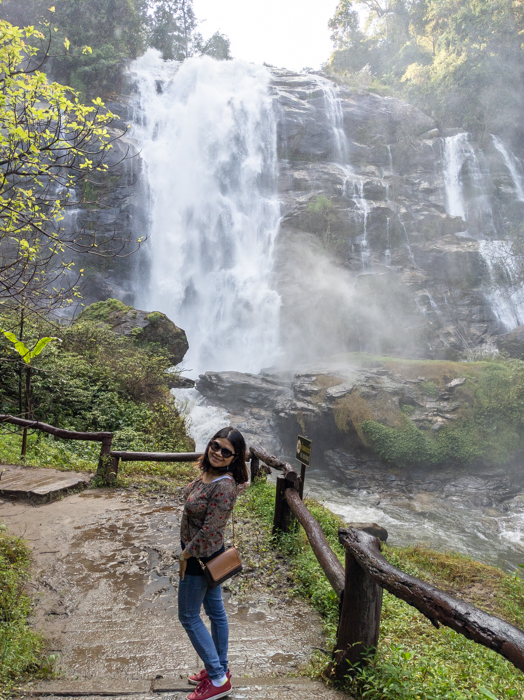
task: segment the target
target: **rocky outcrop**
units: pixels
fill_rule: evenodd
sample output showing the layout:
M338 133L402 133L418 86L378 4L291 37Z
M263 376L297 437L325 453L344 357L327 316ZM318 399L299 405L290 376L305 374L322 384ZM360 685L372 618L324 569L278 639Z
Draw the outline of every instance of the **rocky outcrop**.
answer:
M510 357L522 360L524 360L524 326L518 326L518 327L507 333L500 335L497 339L496 343L498 350L506 354Z
M84 309L78 320L85 320L98 321L108 324L116 334L121 335L131 336L138 345L145 346L156 346L167 355L173 366L181 362L189 347L185 332L174 324L166 315L156 311L148 312L135 309L116 299L109 299L94 303ZM186 382L191 380L182 380L177 377L172 382L172 387L187 386Z
M340 361L306 366L292 370L251 375L234 372L207 372L197 380L197 388L211 403L227 409L231 423L243 432L249 445L261 445L268 451L294 461L297 434L306 435L313 440L312 470L323 479L333 479L346 488L406 498L419 491L441 493L447 499L461 501L473 507L501 503L515 496L524 486L524 477L518 460L499 468L481 459L470 465L445 464L435 467L423 460L402 466L379 459L364 428L368 421L401 431L408 424L432 441L441 430L460 421L471 400L470 384L477 381L475 375L461 376L465 368L463 363L438 362L430 363L378 361L369 358L359 365ZM422 369L427 376L417 375Z
M279 113L280 191L285 209L276 254L278 283L282 298L282 340L289 354L298 346L303 360L336 352L356 350L408 356L456 359L477 345L490 344L502 328L489 302L489 277L477 238L493 234L493 226L503 233L512 221L516 224L521 216L515 189L508 170L491 140L482 145L483 168L492 174L482 198L483 211L470 207L468 222L447 212L445 134L441 134L430 117L411 105L359 89L333 85L323 74L299 74L273 69L273 82ZM466 188L474 170L471 155L459 174ZM472 187L479 188L479 177Z

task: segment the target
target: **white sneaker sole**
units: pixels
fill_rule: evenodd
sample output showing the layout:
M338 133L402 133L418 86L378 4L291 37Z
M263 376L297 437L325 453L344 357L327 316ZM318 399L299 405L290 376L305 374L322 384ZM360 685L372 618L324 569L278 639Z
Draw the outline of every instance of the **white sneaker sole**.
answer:
M225 697L229 695L233 692L233 689L231 687L230 689L221 693L219 693L215 695L213 695L213 700L217 700L220 698ZM187 697L187 700L189 700L191 694L190 693Z

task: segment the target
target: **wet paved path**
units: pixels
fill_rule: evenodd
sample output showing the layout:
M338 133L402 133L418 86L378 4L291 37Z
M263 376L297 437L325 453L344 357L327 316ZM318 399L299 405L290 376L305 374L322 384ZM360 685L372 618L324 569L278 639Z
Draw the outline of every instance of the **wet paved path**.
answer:
M177 619L176 592L178 577L178 526L182 504L177 496L154 500L137 497L128 492L89 490L48 504L32 505L27 502L0 501L1 518L12 532L28 539L34 551L35 626L43 631L49 642L50 653L57 654L63 678L43 686L46 693L61 695L130 694L144 698L165 693L174 698L184 698L190 690L185 681L187 675L200 669L201 665ZM224 593L230 626L230 664L233 675L234 699L248 698L269 700L285 694L286 698L335 698L343 696L303 677L292 677L323 642L319 616L299 602L274 593L260 585L249 586L241 594L238 590L240 582L235 578L235 585ZM245 583L262 577L247 559Z

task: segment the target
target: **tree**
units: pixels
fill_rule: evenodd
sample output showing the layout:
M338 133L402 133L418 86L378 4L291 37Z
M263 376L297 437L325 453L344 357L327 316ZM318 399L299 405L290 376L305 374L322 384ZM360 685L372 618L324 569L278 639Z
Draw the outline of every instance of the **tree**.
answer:
M145 50L149 19L147 13L147 0L51 0L4 0L0 6L0 17L18 26L38 25L43 21L52 22L50 53L52 57L47 63L47 71L59 82L69 85L81 93L83 97L103 96L117 92L122 89L125 62L138 56ZM66 38L71 48L64 53L61 49ZM82 51L85 46L92 47L90 52Z
M524 8L515 0L341 0L330 23L335 49L327 67L341 74L356 72L368 63L381 82L434 115L442 126L458 126L479 133L519 130L524 102L524 53L521 39L524 28Z
M150 33L149 38L149 45L161 51L163 58L167 60L177 60L181 61L193 55L197 52L201 42L201 35L195 31L198 24L193 8L192 0L154 0Z
M75 190L93 171L105 172L108 167L106 161L113 144L107 129L114 117L97 97L89 107L81 103L77 94L59 84L49 82L45 74L35 68L32 62L40 50L29 42L44 41L44 35L32 27L22 29L0 20L0 187L0 304L12 303L21 310L21 327L19 338L23 342L23 318L26 311L46 311L72 300L75 279L81 272L74 274L73 261L78 254L89 252L99 255L116 253L112 241L100 241L74 229L66 219L67 209L73 206Z
M0 328L0 332L9 340L20 357L20 376L22 376L24 368L26 373L25 390L25 402L22 401L22 382L20 382L19 391L19 406L20 414L24 413L24 418L29 419L31 415L31 396L32 392L31 379L31 373L32 367L31 362L35 357L39 356L50 342L54 340L61 342L59 338L53 337L43 337L38 340L32 348L29 348L11 332ZM27 440L27 428L24 426L21 453L22 458L26 458ZM24 409L21 407L24 403ZM25 368L22 364L25 363Z
M175 60L182 61L192 56L199 55L209 55L218 60L227 60L231 59L229 38L219 32L215 32L205 43L202 36L197 30L199 22L195 16L192 0L152 0L151 24L149 34L148 45L159 50L165 60Z

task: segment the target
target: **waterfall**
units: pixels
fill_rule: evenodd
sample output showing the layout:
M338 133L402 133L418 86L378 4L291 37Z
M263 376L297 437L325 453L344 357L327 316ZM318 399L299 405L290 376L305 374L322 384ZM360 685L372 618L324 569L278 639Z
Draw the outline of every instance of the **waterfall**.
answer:
M480 242L480 252L488 270L490 285L488 296L491 307L504 329L508 331L516 327L524 324L524 287L522 283L523 271L520 256L512 254L512 243L504 240L487 240Z
M268 89L270 78L269 69L238 60L218 62L208 57L192 58L181 64L174 61L162 61L158 52L151 50L132 63L131 72L138 90L136 116L132 134L138 143L149 188L150 236L149 244L150 282L137 295L139 303L146 308L164 312L187 332L190 348L183 365L195 375L206 370L232 370L256 372L273 362L278 351L279 296L271 287L274 242L279 228L280 208L276 193L277 158L275 117Z
M345 166L349 165L349 153L347 139L344 128L343 119L343 114L340 100L338 96L338 92L331 82L318 76L313 76L323 93L325 110L326 116L332 132L333 138L335 162Z
M489 193L491 181L485 168L481 165L479 158L482 154L478 155L470 140L468 133L460 133L444 139L444 151L443 155L444 169L444 177L447 213L453 216L459 216L468 223L467 235L478 238L487 236L492 237L497 235Z
M503 157L504 162L510 173L514 184L518 200L524 203L524 177L520 167L514 155L507 150L500 138L492 134L491 137L495 147Z
M343 195L354 202L362 222L363 232L357 239L360 250L361 263L363 271L370 266L371 255L367 238L367 225L368 217L371 207L364 195L364 181L354 173L350 163L348 143L344 128L342 107L338 94L338 89L329 81L318 76L315 76L316 81L323 93L326 118L331 129L334 148L335 162L344 173Z
M464 132L451 137L447 137L444 141L444 175L446 198L446 208L448 213L453 216L459 216L466 221L466 210L463 196L461 176L461 171L467 151L464 146L470 147L468 141L468 135Z

